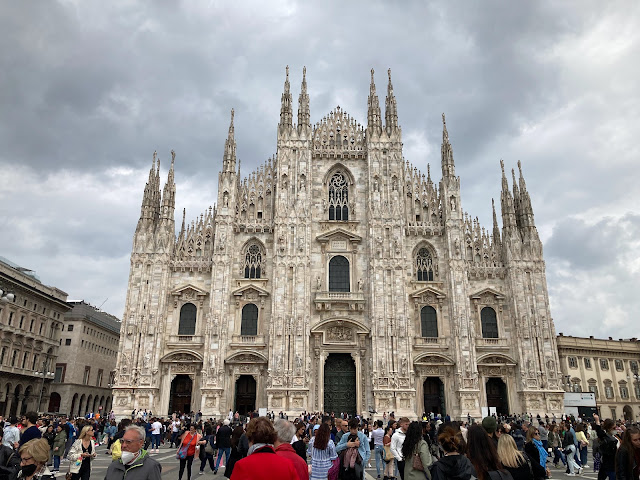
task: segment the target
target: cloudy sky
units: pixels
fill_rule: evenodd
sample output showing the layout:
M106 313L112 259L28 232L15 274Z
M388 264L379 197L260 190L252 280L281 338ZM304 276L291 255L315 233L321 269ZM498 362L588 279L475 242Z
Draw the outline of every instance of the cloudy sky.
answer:
M445 111L462 190L463 208L491 227L491 197L500 198L500 158L511 169L521 159L545 252L552 311L558 333L618 338L640 336L640 247L639 130L640 120L640 3L591 1L541 2L404 2L354 1L347 2L99 1L0 2L0 218L0 255L36 271L44 283L67 290L70 299L84 299L120 317L124 308L131 244L153 151L157 149L165 179L172 148L176 151L177 213L186 207L189 220L214 203L230 109L235 108L236 140L244 174L274 153L285 66L290 65L293 96L296 105L302 69L306 65L313 124L337 105L365 124L370 68L375 69L378 91L384 97L387 69L391 67L406 158L424 172L428 162L439 180L441 113Z

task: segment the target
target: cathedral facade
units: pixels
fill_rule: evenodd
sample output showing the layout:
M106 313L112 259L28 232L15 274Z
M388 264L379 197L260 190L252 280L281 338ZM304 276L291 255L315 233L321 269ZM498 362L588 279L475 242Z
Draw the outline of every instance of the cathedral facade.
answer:
M492 230L486 229L463 211L461 189L444 116L439 184L405 160L390 72L383 117L372 72L366 128L338 107L312 126L304 71L295 123L288 67L277 130L277 154L243 179L237 166L233 111L219 176L217 204L186 225L184 216L177 236L174 221L175 198L174 155L163 191L155 154L142 202L141 215L134 235L127 295L113 392L115 414L128 415L134 407L163 415L179 411L201 411L206 416L221 416L231 410L243 412L263 407L278 412L326 411L354 413L393 411L414 417L424 412L479 417L483 407L494 407L498 413L562 414L563 394L554 327L550 312L542 248L522 170L510 187L502 164L501 228L494 208Z

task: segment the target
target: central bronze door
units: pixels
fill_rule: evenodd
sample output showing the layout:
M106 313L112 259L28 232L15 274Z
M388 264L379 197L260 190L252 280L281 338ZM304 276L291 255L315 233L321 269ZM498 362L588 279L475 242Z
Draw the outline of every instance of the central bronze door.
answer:
M250 375L241 375L236 382L236 395L235 402L236 410L242 415L246 415L252 413L256 408L256 380Z
M502 379L492 377L487 380L486 385L487 407L496 407L496 413L499 415L509 415L508 402L507 387Z
M170 401L168 414L177 413L189 413L191 410L191 404L192 382L191 378L187 375L177 375L173 380L171 384Z
M330 353L326 361L324 368L324 410L329 413L334 412L337 416L341 413L347 413L350 415L356 415L356 370L354 361L350 354L346 353Z

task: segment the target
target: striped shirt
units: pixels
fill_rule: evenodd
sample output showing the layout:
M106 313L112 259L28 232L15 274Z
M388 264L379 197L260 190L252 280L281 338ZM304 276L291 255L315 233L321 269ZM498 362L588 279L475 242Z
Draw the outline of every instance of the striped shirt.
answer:
M330 439L326 447L323 451L314 447L314 443L315 437L310 439L308 451L311 457L311 465L312 467L310 480L326 480L328 472L334 459L338 457L335 448L335 443Z

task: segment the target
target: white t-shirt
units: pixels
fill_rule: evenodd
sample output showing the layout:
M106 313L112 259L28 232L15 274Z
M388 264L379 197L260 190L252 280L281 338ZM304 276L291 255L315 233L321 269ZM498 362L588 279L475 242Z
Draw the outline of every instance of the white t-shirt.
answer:
M152 426L152 434L161 434L162 429L162 425L159 421L155 421L157 422L152 423L151 428Z
M172 425L172 432L176 433L179 432L180 422L176 421L173 421L171 427Z

